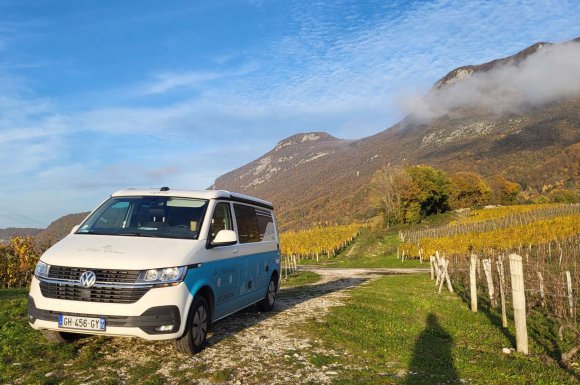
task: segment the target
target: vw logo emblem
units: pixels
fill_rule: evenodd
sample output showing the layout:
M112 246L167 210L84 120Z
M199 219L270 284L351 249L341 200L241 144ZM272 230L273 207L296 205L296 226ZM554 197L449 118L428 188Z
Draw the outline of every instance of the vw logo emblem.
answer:
M96 280L96 274L92 271L85 271L80 277L79 282L80 280L80 285L85 288L89 288L93 286L95 284Z

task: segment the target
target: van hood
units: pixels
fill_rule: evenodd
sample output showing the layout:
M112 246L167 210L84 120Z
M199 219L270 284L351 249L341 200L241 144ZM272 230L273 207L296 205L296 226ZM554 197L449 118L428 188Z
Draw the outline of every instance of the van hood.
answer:
M70 234L45 252L40 259L50 265L87 268L94 269L117 269L140 270L189 265L197 262L192 259L198 249L203 248L206 243L198 240L123 236L80 234Z

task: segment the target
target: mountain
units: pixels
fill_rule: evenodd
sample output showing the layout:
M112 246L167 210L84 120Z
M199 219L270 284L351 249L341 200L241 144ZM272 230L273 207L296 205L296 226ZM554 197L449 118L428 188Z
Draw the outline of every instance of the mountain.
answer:
M421 101L414 104L408 116L397 124L375 135L358 140L341 140L323 132L300 133L279 142L272 150L255 160L218 178L212 188L237 191L272 201L276 207L281 229L307 228L320 223L341 223L364 219L372 213L367 201L369 181L376 170L388 164L429 164L447 171L475 171L486 176L501 174L527 188L538 190L557 184L578 187L580 179L580 93L576 65L569 67L570 55L580 54L580 37L570 42L558 44L537 43L514 55L484 64L460 67L443 76Z
M38 234L35 238L37 245L50 244L56 243L70 233L70 232L74 226L80 224L87 216L90 212L86 212L80 213L66 215L52 222L48 227Z
M42 231L42 229L34 228L6 228L4 229L0 229L0 243L7 243L12 237L21 236L25 237L30 236L34 237Z

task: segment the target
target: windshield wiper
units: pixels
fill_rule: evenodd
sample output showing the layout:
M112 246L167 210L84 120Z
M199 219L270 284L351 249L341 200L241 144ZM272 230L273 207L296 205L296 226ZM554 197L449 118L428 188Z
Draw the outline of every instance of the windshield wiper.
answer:
M162 238L166 238L181 239L195 239L195 237L189 236L180 235L164 234L157 234L153 235L153 233L151 236Z
M109 233L107 233L97 232L93 230L82 230L84 231L79 231L74 234L80 234L97 235L113 235Z

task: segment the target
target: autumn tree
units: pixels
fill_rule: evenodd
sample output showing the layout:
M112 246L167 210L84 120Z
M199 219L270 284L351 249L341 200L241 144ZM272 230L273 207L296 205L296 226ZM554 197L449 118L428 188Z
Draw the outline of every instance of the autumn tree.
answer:
M502 175L498 174L491 178L489 185L490 185L492 192L492 197L491 202L498 204L514 204L521 190L521 186L517 183L509 181Z
M449 207L448 201L451 188L451 183L449 178L445 172L426 165L411 166L406 168L406 171L416 185L419 191L416 200L419 204L421 208L421 216L424 217L428 215L441 213L447 211Z
M29 284L35 265L39 258L39 254L35 251L34 242L32 237L12 237L9 244L0 244L0 287L23 287Z
M556 203L566 203L571 204L580 202L580 195L579 191L575 191L567 189L561 188L553 189L549 194L550 201Z
M412 166L407 168L397 167L386 167L377 171L373 177L370 188L371 192L371 202L383 215L384 223L386 227L398 223L419 223L424 216L442 212L448 209L447 201L449 196L450 183L446 174L429 166Z
M473 172L457 172L450 177L451 181L451 190L449 200L450 207L454 209L469 207L476 207L484 205L489 202L492 192L490 187L486 181L478 174Z

